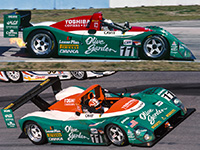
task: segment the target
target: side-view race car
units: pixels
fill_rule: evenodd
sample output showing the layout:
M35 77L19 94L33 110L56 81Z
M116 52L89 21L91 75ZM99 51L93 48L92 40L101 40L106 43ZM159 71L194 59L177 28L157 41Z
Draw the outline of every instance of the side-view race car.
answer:
M0 71L0 80L7 81L15 82L30 81L43 81L49 77L54 77L58 76L60 80L72 79L74 78L78 80L82 80L90 78L94 78L106 76L111 75L115 73L115 71Z
M61 88L61 84L58 78L49 78L41 83L19 98L5 107L1 110L3 114L7 127L11 128L16 126L12 112L30 100L39 107L43 111L37 111L23 116L18 122L23 133L21 136L25 135L35 144L55 143L70 144L104 145L108 145L112 143L118 146L130 144L140 146L152 146L195 111L195 109L187 109L177 97L171 91L157 87L150 88L138 93L114 93L102 88L99 84L93 85L86 89L82 87L74 86L63 89ZM55 101L50 104L44 101L38 94L51 85L55 95Z
M97 12L92 15L82 16L71 18L52 24L48 26L32 26L29 22L31 18L31 13L29 12L17 11L17 12L10 13L22 16L21 17L21 24L19 25L20 29L23 29L23 39L26 44L28 50L31 55L35 57L52 57L57 55L61 56L70 57L100 58L123 59L167 59L190 60L194 60L195 58L187 46L170 33L162 28L155 26L140 27L136 26L130 26L128 22L123 25L115 23L110 20L103 18L102 12Z

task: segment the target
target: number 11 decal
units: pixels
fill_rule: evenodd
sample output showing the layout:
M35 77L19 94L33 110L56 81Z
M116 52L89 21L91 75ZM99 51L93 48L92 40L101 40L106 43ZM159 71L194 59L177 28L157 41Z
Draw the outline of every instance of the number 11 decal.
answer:
M130 46L121 46L120 49L120 56L134 56L134 47Z

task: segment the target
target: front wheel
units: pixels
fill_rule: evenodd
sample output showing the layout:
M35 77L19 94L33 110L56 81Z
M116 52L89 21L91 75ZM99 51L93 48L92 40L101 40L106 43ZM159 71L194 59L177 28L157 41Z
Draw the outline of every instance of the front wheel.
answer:
M44 30L38 30L33 32L32 32L28 38L27 43L27 48L30 53L33 57L49 57L53 55L56 51L57 47L56 41L54 37L51 32Z
M37 145L39 145L47 143L47 139L44 131L36 122L32 121L27 121L29 122L26 122L24 126L26 128L24 128L26 133L28 137L31 142Z
M142 46L142 53L139 55L144 59L156 59L154 60L163 59L169 59L169 47L168 43L165 38L159 35L153 35L151 36L146 38L143 43Z
M109 140L115 145L120 146L124 146L128 144L128 139L126 134L124 130L117 125L115 124L111 124L107 126L106 129L106 134Z

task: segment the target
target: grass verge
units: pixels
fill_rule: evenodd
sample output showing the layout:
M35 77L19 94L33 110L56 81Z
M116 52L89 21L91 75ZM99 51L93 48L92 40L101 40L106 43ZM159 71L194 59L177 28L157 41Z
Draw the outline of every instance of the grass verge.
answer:
M127 21L132 22L130 23L137 22L144 22L165 21L169 21L190 20L196 20L200 19L200 6L196 5L192 5L194 6L167 6L145 7L123 8L117 8L95 9L75 9L53 10L31 10L32 13L32 17L31 22L36 23L46 21L53 21L57 22L66 19L78 16L87 15L91 15L95 12L102 11L104 15L104 18L111 19L115 22L121 23ZM3 23L3 15L6 14L13 12L15 10L0 10L0 23Z
M198 62L176 62L156 61L145 61L141 62L82 62L78 63L80 62L73 63L75 62L65 62L67 63L59 62L50 62L52 63L46 62L42 63L38 62L33 62L29 63L23 62L6 62L0 63L0 67L2 71L5 70L20 70L20 71L24 70L29 71L34 70L32 71L43 70L48 70L52 71L59 70L87 70L102 71L106 70L125 71L200 71L200 63Z

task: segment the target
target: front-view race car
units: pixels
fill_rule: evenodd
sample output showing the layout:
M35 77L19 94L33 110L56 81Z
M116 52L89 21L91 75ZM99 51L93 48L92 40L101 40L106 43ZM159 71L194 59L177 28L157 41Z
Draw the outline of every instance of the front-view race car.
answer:
M26 44L28 50L31 55L35 57L53 57L58 55L68 57L100 58L119 59L169 59L188 60L194 60L195 58L187 46L170 33L162 28L154 26L140 27L134 26L130 26L128 22L125 23L124 26L113 22L110 20L103 18L103 14L101 12L97 12L92 15L75 17L71 18L52 24L48 26L32 26L29 22L31 13L23 13L23 11L18 11L11 14L21 15L21 23L18 28L23 29L23 39Z
M138 93L114 93L102 88L100 85L96 84L86 88L75 86L69 87L65 89L61 89L61 84L58 78L49 78L32 89L27 93L5 107L1 110L3 114L7 127L11 128L16 126L12 112L30 100L39 107L43 111L37 111L24 116L18 121L23 134L20 136L25 135L35 144L55 143L70 144L104 145L112 144L119 146L130 144L140 146L152 146L162 138L180 123L195 111L195 109L187 109L177 97L171 91L157 87L150 88ZM55 101L50 104L45 102L38 94L51 85L55 95Z

